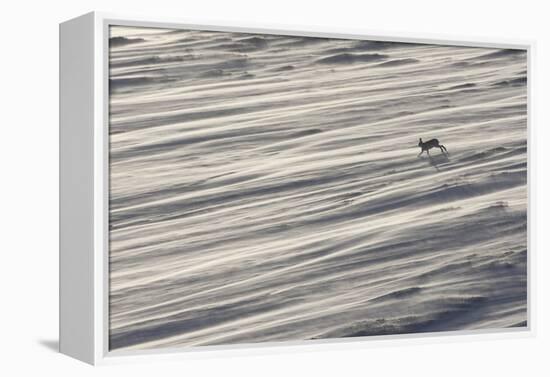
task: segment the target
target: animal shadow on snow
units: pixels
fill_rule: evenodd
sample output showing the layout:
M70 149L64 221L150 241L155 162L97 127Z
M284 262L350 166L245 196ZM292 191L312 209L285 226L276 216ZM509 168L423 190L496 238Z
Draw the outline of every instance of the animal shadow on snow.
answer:
M424 160L428 162L428 164L435 168L437 171L441 171L440 170L439 166L446 163L450 162L449 155L448 153L440 153L442 154L429 155L426 157L421 157L423 161Z

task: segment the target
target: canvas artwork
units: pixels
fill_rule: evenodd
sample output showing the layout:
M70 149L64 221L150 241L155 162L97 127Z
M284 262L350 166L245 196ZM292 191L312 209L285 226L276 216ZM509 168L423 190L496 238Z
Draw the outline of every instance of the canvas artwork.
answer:
M115 351L299 341L466 330L492 330L527 326L527 57L525 50L229 32L110 26L109 49L109 349Z

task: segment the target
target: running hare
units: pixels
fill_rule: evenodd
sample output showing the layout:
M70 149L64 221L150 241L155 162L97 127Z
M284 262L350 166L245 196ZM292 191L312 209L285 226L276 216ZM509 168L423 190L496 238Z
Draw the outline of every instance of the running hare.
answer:
M436 139L432 139L426 142L423 142L421 137L419 140L418 146L421 148L421 152L417 155L420 156L425 150L429 157L429 149L436 147L440 148L441 152L443 153L447 153L447 150L445 146L441 144L438 143L440 142Z

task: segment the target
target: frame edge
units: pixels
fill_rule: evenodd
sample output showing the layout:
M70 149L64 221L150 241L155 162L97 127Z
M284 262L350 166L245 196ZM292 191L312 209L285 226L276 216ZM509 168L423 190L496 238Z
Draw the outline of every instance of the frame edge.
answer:
M59 352L94 365L94 307L93 296L95 291L93 257L94 189L93 165L94 149L93 139L94 133L93 127L94 117L93 111L94 99L93 95L94 75L94 13L89 13L59 24L59 188L59 295Z

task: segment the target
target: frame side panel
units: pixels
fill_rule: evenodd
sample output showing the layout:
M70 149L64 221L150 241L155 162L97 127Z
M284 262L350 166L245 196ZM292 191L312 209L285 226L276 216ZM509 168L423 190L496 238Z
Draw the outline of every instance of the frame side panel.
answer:
M60 309L60 352L89 363L94 363L94 212L94 85L94 14L87 14L60 25L60 147Z

